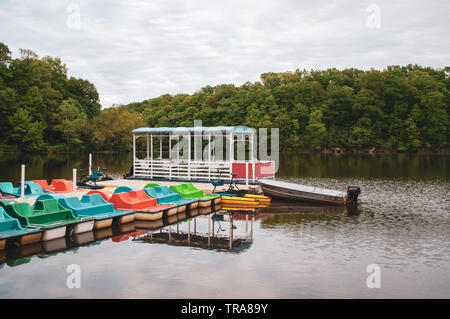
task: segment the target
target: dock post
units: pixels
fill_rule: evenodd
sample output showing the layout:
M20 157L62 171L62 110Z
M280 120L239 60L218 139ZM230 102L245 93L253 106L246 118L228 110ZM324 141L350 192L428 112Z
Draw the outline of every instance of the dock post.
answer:
M92 155L90 152L89 157L89 175L92 175Z
M153 178L153 134L150 134L150 139L151 143L150 148L150 176L152 180ZM134 159L133 160L134 162Z
M24 197L25 179L25 166L23 163L21 166L21 197Z
M76 191L77 183L77 170L75 167L73 170L73 193L77 192Z
M245 166L246 178L246 186L250 185L249 184L249 179L248 164L249 166L248 162L245 162Z
M168 233L169 237L168 235L168 241L170 244L171 240L171 226L169 226Z
M230 251L232 250L233 236L233 227L232 216L233 215L229 214L230 221L229 222L229 237L230 235L229 242L229 247Z
M248 213L246 213L245 216L246 219L245 224L245 231L247 237L248 234Z
M252 213L251 226L251 231L250 229L251 235L251 240L253 240L253 227L255 219L255 217Z
M189 218L188 223L188 246L190 246L190 234L191 236L190 231L190 222L191 222Z
M208 247L210 247L211 241L210 237L211 235L211 229L210 231L211 224L210 226L211 222L211 218L208 217Z
M191 163L190 165L191 161L191 136L189 132L188 149L188 160L187 164L188 166L188 179L191 180Z

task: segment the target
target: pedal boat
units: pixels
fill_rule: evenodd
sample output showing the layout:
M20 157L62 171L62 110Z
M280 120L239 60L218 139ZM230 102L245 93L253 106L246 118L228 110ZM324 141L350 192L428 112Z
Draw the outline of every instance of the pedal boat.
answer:
M40 242L42 237L43 231L40 229L34 229L30 228L22 227L17 219L12 217L7 214L3 207L0 207L0 251L5 249L7 242L12 242L17 243L21 246L38 242Z
M189 210L198 208L198 201L194 199L184 199L180 198L180 194L172 191L166 186L158 186L151 188L144 188L144 191L151 197L157 199L158 204L165 204L174 205L178 206L177 213L181 213L186 211L187 208Z
M191 183L184 183L186 184L173 185L168 188L174 192L179 193L182 199L189 199L198 200L198 207L201 208L208 207L212 206L221 202L221 197L214 195L205 195L203 191L197 188Z
M64 193L73 193L73 183L72 181L68 181L64 179L53 179L50 185L48 184L47 180L34 180L33 182L40 185L44 192L49 193L47 192Z
M68 197L58 194L49 194L38 197L38 200L42 199L53 198L58 200L59 204L68 209L72 210L75 216L85 218L90 217L94 219L94 229L99 229L107 227L111 227L113 223L122 224L130 223L134 221L134 212L131 210L118 210L114 209L114 205L104 200L100 194L83 195L81 199L77 197Z
M66 235L66 231L69 230L76 234L92 230L94 225L94 220L91 218L86 218L76 217L72 211L61 206L56 199L37 200L32 208L28 203L19 203L13 200L9 200L1 199L0 204L8 215L19 220L21 226L29 228L43 229L42 241L46 241L63 237Z
M45 193L43 192L45 192L40 185L31 181L25 181L24 186L24 196L27 197L33 197L38 196ZM0 185L0 193L7 195L9 195L15 197L20 197L21 195L21 183L20 181L18 187L13 187L13 184L10 182L1 182Z
M160 219L164 216L169 216L177 214L177 206L173 205L159 204L156 199L149 196L147 194L142 188L141 190L129 191L131 192L113 193L108 201L114 204L114 209L133 210L135 213L135 220L145 220L150 221Z

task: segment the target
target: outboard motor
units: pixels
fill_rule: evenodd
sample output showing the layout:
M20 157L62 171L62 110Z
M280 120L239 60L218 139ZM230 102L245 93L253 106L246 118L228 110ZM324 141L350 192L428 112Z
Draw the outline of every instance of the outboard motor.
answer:
M361 191L360 192L360 187L356 186L348 186L347 193L348 203L351 204L356 204L357 202L358 197Z

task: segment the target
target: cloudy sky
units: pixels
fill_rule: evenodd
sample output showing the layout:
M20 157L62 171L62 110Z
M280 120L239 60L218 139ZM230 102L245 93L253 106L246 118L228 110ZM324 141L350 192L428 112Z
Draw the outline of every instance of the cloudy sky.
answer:
M295 71L295 69L317 69L354 67L364 69L382 69L389 65L417 64L439 68L450 65L450 18L450 1L446 0L351 0L318 0L314 1L292 0L147 0L0 0L0 41L6 43L16 57L20 48L31 49L40 56L59 56L69 69L69 75L87 79L96 85L103 107L152 98L163 94L192 93L207 85L230 83L237 85L257 81L263 72Z

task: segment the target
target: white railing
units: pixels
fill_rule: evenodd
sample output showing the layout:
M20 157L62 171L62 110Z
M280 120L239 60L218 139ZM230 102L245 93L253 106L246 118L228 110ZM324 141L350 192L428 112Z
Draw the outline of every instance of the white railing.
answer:
M251 182L255 183L257 179L255 170L256 164L275 163L272 161L236 161L232 162L226 161L190 161L159 159L134 159L134 178L151 179L184 180L194 180L208 181L213 178L219 178L225 180L231 180L231 175L233 168L233 164L245 164L245 177L240 177L234 179L237 181L244 182L247 184ZM267 178L274 178L274 176L266 177Z
M181 161L173 160L157 160L135 159L134 164L134 175L138 178L162 178L171 180L172 179L206 179L216 178L220 177L225 180L230 179L231 169L232 167L230 162L220 162L216 161L212 162ZM217 173L219 168L221 170L221 174Z

